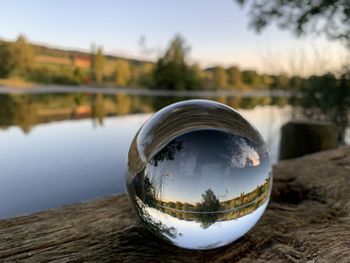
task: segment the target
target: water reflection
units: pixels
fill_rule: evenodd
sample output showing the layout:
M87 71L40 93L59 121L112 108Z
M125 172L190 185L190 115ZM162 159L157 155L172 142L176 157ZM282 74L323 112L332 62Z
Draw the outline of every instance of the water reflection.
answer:
M211 248L228 242L232 242L241 230L237 229L248 215L250 224L242 227L247 231L253 226L263 211L259 207L265 207L269 198L271 187L271 166L265 145L262 139L255 129L237 113L219 104L194 100L177 104L182 106L170 106L159 112L146 122L136 136L129 151L128 172L126 185L133 204L138 213L147 226L160 237L164 236L168 240L185 248ZM226 222L231 226L230 236L223 233L221 238L213 239L207 235L213 228L217 228ZM196 238L201 237L206 241L187 242L192 239L195 231Z
M153 101L161 101L165 98L157 98L137 96L131 96L119 93L115 95L103 95L98 99L104 103L96 103L97 96L85 94L46 94L0 95L0 144L3 150L0 160L0 184L2 188L0 195L0 218L14 216L108 195L125 192L124 181L125 159L132 137L141 125L149 116L148 112L156 110ZM273 106L257 107L253 110L239 110L246 118L255 123L269 144L271 158L276 162L280 127L291 117L289 108L280 108ZM97 117L93 117L92 109L94 104L104 106L103 127L99 123ZM220 202L224 200L224 194L219 194L213 187L209 186L198 193L198 202L201 202L203 193L210 188L214 193ZM195 156L189 156L188 162L181 168L185 175L191 172L190 161ZM173 144L174 152L185 146ZM199 224L199 221L184 221L193 224ZM233 98L222 99L229 103ZM242 161L244 165L253 165L248 162ZM164 183L167 183L168 176L164 176ZM213 165L210 169L214 172L216 168ZM230 158L228 162L237 163ZM171 217L165 212L164 217Z
M37 122L37 108L31 97L27 96L22 96L0 95L0 128L7 128L11 126L15 125L20 127L24 133L29 133L33 125Z
M101 126L107 116L115 116L132 114L137 113L148 113L156 111L172 103L189 98L160 97L134 96L118 93L114 95L94 94L80 94L0 94L0 128L4 129L13 126L17 126L21 128L24 133L29 133L34 126L41 123L64 120L87 118L91 118L95 124ZM239 97L229 98L221 97L216 100L235 108L251 109L258 105L270 105L271 101L270 97L254 98L243 98ZM281 100L281 98L275 98L273 102L277 104L277 100Z
M150 115L145 114L106 118L102 127L94 128L90 119L59 122L37 125L29 134L25 134L17 128L13 127L6 130L0 130L0 144L2 151L0 162L0 218L10 217L83 201L109 195L123 193L125 189L124 184L125 160L132 137L142 123Z
M144 98L136 96L128 96L124 94L109 95L99 94L24 94L20 95L6 94L0 94L0 128L5 129L14 126L19 126L24 133L29 133L34 126L41 123L64 120L91 118L96 125L101 126L104 124L104 119L109 116L115 116L126 115L136 113L149 113L153 110L150 98Z

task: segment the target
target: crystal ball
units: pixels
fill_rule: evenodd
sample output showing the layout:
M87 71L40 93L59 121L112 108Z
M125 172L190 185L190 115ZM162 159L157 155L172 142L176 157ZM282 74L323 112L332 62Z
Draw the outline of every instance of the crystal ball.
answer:
M226 245L240 238L254 226L262 215L269 201L272 183L272 169L265 143L258 131L236 111L225 105L210 100L190 100L176 103L162 109L149 118L138 131L131 144L128 156L128 170L126 174L126 188L133 207L143 223L151 232L177 246L189 249L211 249Z

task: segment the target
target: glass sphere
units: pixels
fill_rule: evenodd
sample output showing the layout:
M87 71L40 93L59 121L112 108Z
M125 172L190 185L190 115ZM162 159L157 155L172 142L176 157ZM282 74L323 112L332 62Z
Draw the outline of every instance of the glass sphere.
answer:
M147 120L137 133L131 145L128 156L128 169L126 177L126 188L131 202L136 212L149 230L160 237L180 247L191 249L210 249L220 247L237 240L253 227L262 215L268 203L271 191L272 181L272 170L265 144L259 132L237 112L228 106L210 100L190 100L172 104L157 112Z

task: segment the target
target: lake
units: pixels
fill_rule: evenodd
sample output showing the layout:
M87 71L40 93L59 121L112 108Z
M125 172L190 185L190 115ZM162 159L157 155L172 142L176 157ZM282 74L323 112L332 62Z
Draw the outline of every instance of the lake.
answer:
M0 218L6 218L105 196L124 192L124 177L128 150L133 137L142 124L152 113L173 102L190 98L189 96L183 97L150 96L149 94L143 96L131 95L120 93L115 94L63 93L51 93L9 94L4 92L0 97L0 145L2 152L0 160L0 183L1 187L0 196ZM281 126L291 118L291 107L285 104L283 99L271 104L271 99L263 96L259 98L229 97L222 96L214 99L234 107L260 131L268 146L272 162L276 162L278 157L279 130Z

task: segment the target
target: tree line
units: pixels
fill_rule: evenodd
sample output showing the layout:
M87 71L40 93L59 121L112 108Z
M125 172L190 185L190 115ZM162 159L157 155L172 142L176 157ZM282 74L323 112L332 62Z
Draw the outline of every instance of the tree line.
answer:
M157 198L157 194L154 186L148 177L145 177L144 182L144 196L141 198L147 206L152 207L162 212L181 220L200 222L201 227L205 229L215 222L233 220L244 216L253 212L267 201L269 197L270 186L271 182L270 178L266 178L263 184L255 186L257 187L248 193L243 192L238 196L230 200L222 201L216 196L212 189L208 189L203 193L201 202L197 202L196 204L191 204L186 202L174 201L164 201Z
M21 35L13 42L0 40L0 79L8 79L17 78L36 83L71 85L104 85L127 86L150 86L151 82L151 77L154 63L145 61L140 61L108 56L103 53L103 48L92 46L90 53L79 52L60 50L36 45L29 43L25 36Z
M254 70L244 70L236 66L227 67L217 66L203 69L197 64L188 62L190 48L182 36L176 35L172 40L162 56L154 63L145 61L133 61L129 59L117 58L105 55L102 47L92 46L90 54L86 53L82 55L70 55L58 54L52 52L45 55L38 46L30 44L24 36L20 35L15 42L0 41L0 78L8 78L15 77L38 83L73 85L102 85L131 87L135 86L153 89L180 90L228 90L233 89L238 90L277 89L290 90L294 91L299 90L304 86L308 86L314 76L303 78L299 76L289 76L284 73L274 75L261 73Z
M106 85L118 87L131 87L135 86L153 89L160 89L177 91L194 90L272 90L277 89L290 91L296 96L289 100L285 98L263 98L260 102L255 98L250 99L237 97L233 98L222 98L221 102L237 107L248 108L257 104L270 104L284 105L288 102L294 106L294 118L299 119L326 120L336 123L340 130L339 142L344 143L346 128L349 124L350 90L350 68L345 66L342 72L332 72L321 75L313 75L306 78L299 76L289 76L283 73L277 75L263 74L253 70L242 70L237 65L226 68L219 66L201 69L198 64L188 62L188 56L190 49L183 37L176 35L160 58L154 63L113 57L103 54L103 48L93 46L90 53L75 52L67 55L67 51L59 50L49 50L29 43L24 36L19 36L15 42L0 41L0 78L20 78L38 83L73 85L90 85L99 86ZM172 102L170 99L162 100L158 99L152 102L153 109L157 109Z

